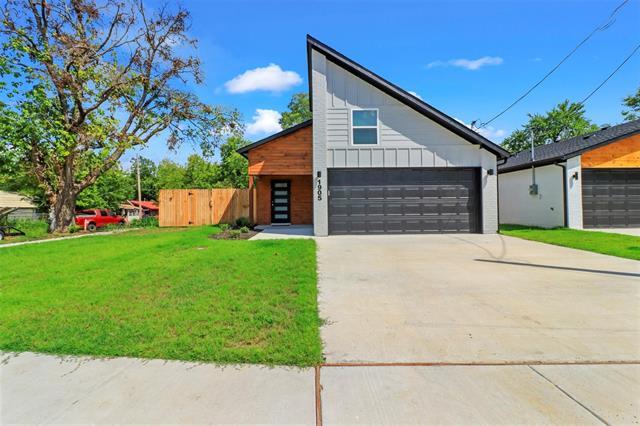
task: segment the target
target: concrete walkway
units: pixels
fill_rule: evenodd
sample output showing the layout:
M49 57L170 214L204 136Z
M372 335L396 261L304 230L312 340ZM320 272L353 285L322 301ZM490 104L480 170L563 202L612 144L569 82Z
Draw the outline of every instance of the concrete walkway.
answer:
M95 359L84 357L60 357L27 353L4 354L0 366L0 424L115 424L145 423L150 424L316 424L316 414L327 424L395 424L402 423L475 424L551 423L608 424L636 423L640 417L640 365L390 366L355 367L321 367L318 377L313 369L275 368L256 366L218 366L185 362L123 358Z
M311 424L315 418L314 371L310 369L271 368L258 366L228 367L183 362L124 358L104 359L92 359L84 357L59 357L26 353L17 356L4 353L0 369L0 424L86 424L90 423L107 424L135 423L144 424L207 424L218 423Z
M92 233L87 233L83 234L66 236L53 238L49 238L11 243L0 244L0 249L24 245L45 243L64 240L74 239L88 237L109 235L137 230L142 228L127 228L129 229L124 229L112 231L100 231Z
M256 227L263 230L251 238L250 240L281 239L288 239L305 238L310 239L314 238L313 233L313 227L310 225L268 225Z

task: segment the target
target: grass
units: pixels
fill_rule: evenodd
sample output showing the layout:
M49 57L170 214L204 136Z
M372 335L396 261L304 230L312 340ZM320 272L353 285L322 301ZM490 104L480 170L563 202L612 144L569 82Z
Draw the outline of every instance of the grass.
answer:
M46 220L14 220L9 222L9 225L17 228L24 232L27 235L21 236L13 236L0 240L0 244L5 244L19 242L49 238L51 238L50 234L47 233L48 226Z
M306 366L322 361L317 302L315 242L311 240L226 241L208 238L218 228L200 227L187 229L146 229L117 234L0 249L0 349L7 351L30 351L59 354L110 356L125 356L225 363L253 363Z
M502 234L545 243L604 254L636 260L640 260L640 237L626 235L593 231L577 230L565 228L546 229L516 225L501 225L500 230Z

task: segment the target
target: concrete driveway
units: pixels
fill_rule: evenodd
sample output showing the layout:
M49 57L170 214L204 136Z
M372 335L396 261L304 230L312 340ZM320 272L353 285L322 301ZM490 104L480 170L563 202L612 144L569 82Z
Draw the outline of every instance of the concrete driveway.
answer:
M327 361L427 362L628 361L640 361L640 262L496 235L399 235L395 236L346 236L317 239L319 268L319 304L321 317L328 322L321 330Z

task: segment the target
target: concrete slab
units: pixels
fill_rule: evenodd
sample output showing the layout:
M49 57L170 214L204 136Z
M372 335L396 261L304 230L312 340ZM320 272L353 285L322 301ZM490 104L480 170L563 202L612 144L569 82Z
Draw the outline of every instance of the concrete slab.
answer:
M611 233L615 233L628 235L640 237L640 228L599 228L597 229L590 229L590 231L604 232Z
M555 385L570 395L595 414L610 424L635 424L640 423L640 365L580 365L578 366L533 366L532 368L538 372Z
M640 360L640 262L496 235L389 235L385 236L354 236L318 238L320 316L328 322L321 329L327 361L429 362L523 361Z
M324 424L566 424L602 424L598 418L526 366L476 366L472 367L367 367L323 368L321 377L323 417ZM628 390L623 380L608 388L611 398L625 397ZM620 417L633 416L632 410L626 408Z
M251 238L250 240L280 239L305 238L314 238L313 229L312 225L285 225L279 226L277 225L261 226L262 231Z
M5 353L0 368L0 424L19 423L143 423L152 424L234 423L311 424L315 422L314 373L312 369L271 368L258 366L236 366L220 367L208 364L124 358L106 359L93 359L85 357L59 357L26 353L15 355Z

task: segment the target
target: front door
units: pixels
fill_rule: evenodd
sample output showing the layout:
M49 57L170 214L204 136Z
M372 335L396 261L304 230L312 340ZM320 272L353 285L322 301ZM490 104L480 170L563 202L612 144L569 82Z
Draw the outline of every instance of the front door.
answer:
M271 180L271 223L290 223L290 181L286 180Z

